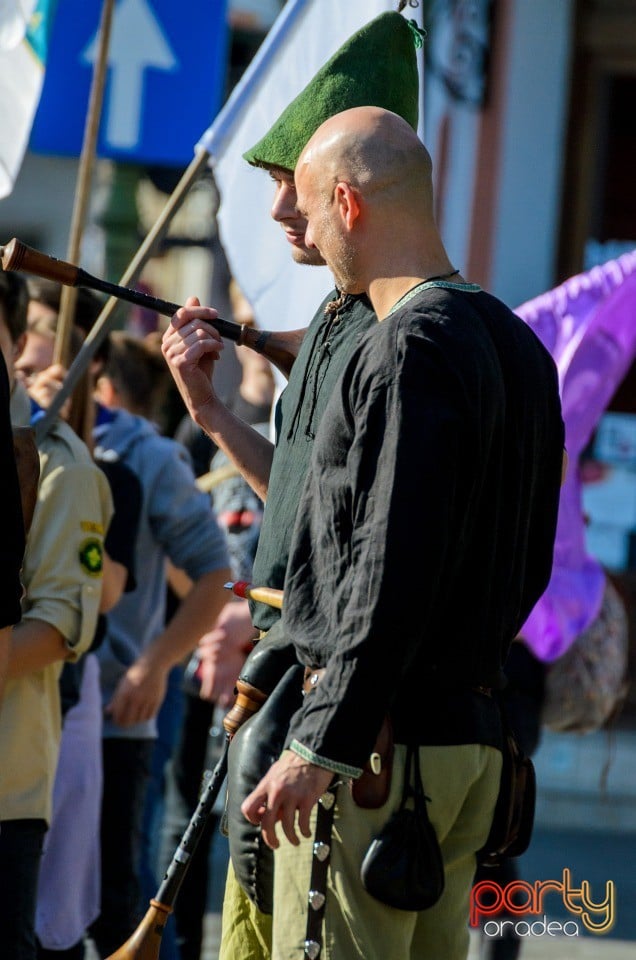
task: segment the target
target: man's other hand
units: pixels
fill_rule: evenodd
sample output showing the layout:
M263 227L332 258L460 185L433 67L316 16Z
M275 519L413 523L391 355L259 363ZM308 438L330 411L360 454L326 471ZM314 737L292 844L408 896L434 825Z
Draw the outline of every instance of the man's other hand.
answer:
M254 825L260 825L264 840L270 848L277 849L279 845L275 824L280 821L283 831L290 843L297 846L300 842L296 832L296 825L301 835L307 838L311 837L310 818L313 807L330 785L334 776L333 772L305 761L292 751L284 751L279 760L274 763L255 789L243 803L241 809L245 817Z

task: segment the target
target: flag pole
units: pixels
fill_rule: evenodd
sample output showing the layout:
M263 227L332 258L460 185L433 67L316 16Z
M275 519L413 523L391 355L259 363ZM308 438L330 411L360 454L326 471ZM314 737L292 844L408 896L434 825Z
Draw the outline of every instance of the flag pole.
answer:
M208 163L210 155L205 149L199 148L164 207L119 281L119 285L127 286L133 283L152 254L155 247L164 236L173 218L185 199L191 187ZM110 297L106 302L73 362L61 388L56 395L46 413L35 425L36 441L45 436L68 397L76 387L97 350L109 332L115 310L120 301L117 297Z
M80 158L67 253L67 260L72 263L78 263L89 198L96 147L102 108L114 4L114 0L104 0L101 15L98 36L98 50L92 79L88 109ZM54 362L68 365L69 347L77 296L77 288L63 287L61 295L54 352Z

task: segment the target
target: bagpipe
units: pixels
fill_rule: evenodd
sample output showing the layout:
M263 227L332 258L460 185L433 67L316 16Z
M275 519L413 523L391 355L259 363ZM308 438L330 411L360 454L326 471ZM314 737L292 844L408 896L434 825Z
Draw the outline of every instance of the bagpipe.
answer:
M258 713L269 698L283 700L286 685L281 686L281 679L290 673L290 645L271 648L257 644L247 660L236 684L236 700L224 719L225 740L222 753L204 788L197 806L181 839L164 876L141 922L126 942L106 960L158 960L164 930L194 853L227 775L230 743L248 721ZM224 585L239 597L260 600L278 608L282 607L283 591L264 587L256 587L243 581ZM294 682L294 688L300 692L300 682ZM293 669L303 671L297 664Z

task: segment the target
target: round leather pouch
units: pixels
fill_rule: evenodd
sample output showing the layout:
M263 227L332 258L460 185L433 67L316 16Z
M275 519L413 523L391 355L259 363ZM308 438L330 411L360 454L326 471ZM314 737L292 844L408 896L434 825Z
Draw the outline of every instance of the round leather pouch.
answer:
M426 797L421 779L417 746L407 748L404 788L401 804L371 843L362 862L360 873L363 886L370 895L386 905L405 911L420 911L432 907L439 899L444 889L444 865L436 833L428 817Z

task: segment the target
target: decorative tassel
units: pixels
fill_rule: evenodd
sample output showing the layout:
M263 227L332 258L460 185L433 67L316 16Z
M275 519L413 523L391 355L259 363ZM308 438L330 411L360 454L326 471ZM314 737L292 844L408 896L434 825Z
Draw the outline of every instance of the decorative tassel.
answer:
M412 32L415 46L418 50L423 47L424 41L427 37L427 32L424 28L419 27L415 20L412 19L407 21L408 25Z

